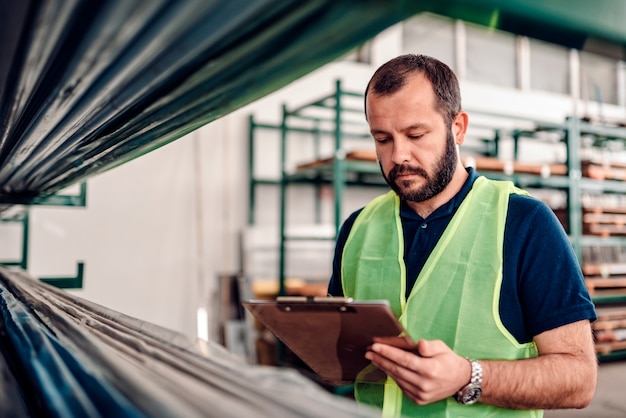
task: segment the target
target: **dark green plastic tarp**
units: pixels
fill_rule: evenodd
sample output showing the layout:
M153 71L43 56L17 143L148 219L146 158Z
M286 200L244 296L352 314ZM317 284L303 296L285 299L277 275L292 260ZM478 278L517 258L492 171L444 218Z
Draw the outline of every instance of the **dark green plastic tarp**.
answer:
M27 202L34 197L47 194L138 157L275 90L356 47L389 26L422 11L429 11L580 48L590 36L622 44L626 43L626 2L617 0L358 0L47 0L0 0L0 203Z

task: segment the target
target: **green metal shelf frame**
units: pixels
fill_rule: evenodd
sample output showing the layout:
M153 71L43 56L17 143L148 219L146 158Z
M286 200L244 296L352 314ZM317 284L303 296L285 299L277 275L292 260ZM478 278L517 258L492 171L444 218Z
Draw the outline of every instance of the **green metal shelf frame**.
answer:
M19 213L13 214L9 217L4 217L0 213L0 223L17 223L21 224L22 230L21 254L19 260L0 260L0 264L6 266L18 267L25 270L27 270L29 249L28 241L29 233L29 211L25 209Z
M344 139L351 135L344 130L344 126L351 124L344 120L343 116L345 112L363 114L360 109L345 107L342 100L345 96L362 98L362 94L343 90L341 80L336 80L334 93L315 101L290 110L283 104L282 109L281 138L281 171L280 194L280 221L279 244L279 295L286 294L285 284L286 276L286 243L292 238L286 235L287 189L291 177L287 170L286 158L289 128L288 120L293 118L311 120L318 126L323 119L312 119L303 113L311 107L315 107L328 110L332 113L333 117L329 119L335 128L330 133L334 141L334 149L331 169L332 175L330 179L334 193L334 220L335 238L341 226L344 191L346 186L345 177L348 168L357 169L356 165L350 167L345 160L346 154L343 145ZM316 150L314 158L320 159L319 146L321 130L315 129L313 138ZM365 134L356 134L352 137L361 138L370 138ZM294 175L294 179L304 174L303 173ZM321 199L316 199L317 205ZM319 221L319 214L315 218ZM318 205L316 212L320 210Z
M79 190L77 194L70 194L54 193L49 195L37 196L30 196L7 194L0 194L0 204L17 205L42 206L60 206L85 207L86 203L87 187L86 182L82 181L79 186Z
M347 161L342 150L343 139L354 134L343 130L345 122L342 118L342 112L363 110L342 108L342 94L363 98L362 94L342 91L341 83L337 80L335 92L317 101L289 110L283 104L282 111L282 122L278 125L260 124L250 117L250 224L254 224L255 189L258 184L280 185L280 207L279 294L285 294L285 242L292 238L286 236L286 191L289 184L332 185L335 195L335 230L339 230L341 219L341 204L345 187L387 185L383 182L346 179L346 173L358 173L362 175L380 175L379 164L362 161ZM582 177L581 138L585 135L595 136L598 142L610 140L620 140L626 143L626 129L622 128L596 125L585 122L573 117L567 117L563 123L558 123L480 112L483 116L493 116L533 124L536 130L520 129L509 129L513 142L514 159L518 154L520 141L527 139L543 140L534 136L539 132L554 132L560 134L559 141L565 144L568 175L543 177L539 175L516 173L509 175L501 172L479 171L491 179L510 180L520 187L551 188L565 191L567 195L568 233L576 255L582 267L582 247L586 245L626 245L626 238L617 237L603 238L583 235L582 222L582 192L626 193L626 182L611 180L601 181ZM292 173L287 173L286 160L286 150L289 132L311 133L315 142L322 135L335 136L334 158L329 163ZM271 129L281 132L281 156L280 179L257 179L254 175L254 133L255 129ZM334 111L334 130L310 129L293 126L288 123L289 118L299 118L320 122L315 118L309 118L301 114L307 107L319 107ZM491 127L493 131L493 138L484 139L484 155L497 157L504 128ZM626 296L616 295L609 298L603 297L594 298L594 303L599 305L610 302L626 303ZM602 357L626 356L625 352ZM319 148L316 147L315 159L320 159Z
M345 113L355 113L362 114L362 110L345 106L343 98L350 97L362 99L363 95L343 89L341 81L337 79L334 92L319 99L290 110L283 104L280 124L269 124L257 122L252 115L249 119L249 215L248 222L251 226L255 223L256 199L256 189L258 185L267 184L280 186L279 255L279 265L278 278L280 295L285 294L286 242L290 240L319 240L319 237L287 237L286 228L287 201L286 196L289 185L314 185L317 195L315 213L316 222L321 222L321 207L319 195L322 185L331 185L334 192L334 207L333 211L335 236L328 238L334 240L342 221L342 204L346 187L387 187L380 175L380 169L376 163L364 161L347 161L343 147L344 139L350 138L359 139L370 139L369 133L365 130L361 133L346 129L358 125L366 128L365 123L357 123L344 118ZM321 159L320 144L322 137L331 138L334 143L333 157L329 163L313 168L300 170L294 173L289 173L287 167L287 149L291 132L310 134L314 145L314 159ZM254 156L255 152L255 134L258 129L274 130L280 134L280 179L260 179L255 176ZM312 108L327 110L332 115L327 117L311 116L305 113ZM291 120L312 121L313 128L305 128L292 124ZM347 178L348 173L356 175L356 179ZM321 128L328 125L333 128Z
M10 196L8 197L4 196L0 197L0 202L12 205L26 205L23 209L17 213L4 218L0 212L0 222L5 223L17 223L21 224L22 231L21 254L19 260L0 260L0 264L12 267L18 267L24 270L28 270L30 233L30 206L37 205L75 207L85 207L87 190L86 183L82 182L79 187L79 193L71 195L59 193L45 196L29 198ZM79 289L83 287L84 271L85 267L81 260L76 263L76 276L48 277L41 277L37 280L50 284L59 288L74 289Z

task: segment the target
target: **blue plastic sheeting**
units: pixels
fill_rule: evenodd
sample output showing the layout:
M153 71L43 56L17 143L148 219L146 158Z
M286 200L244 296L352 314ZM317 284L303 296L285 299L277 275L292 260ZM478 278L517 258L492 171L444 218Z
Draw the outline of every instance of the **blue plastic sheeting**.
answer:
M0 284L0 303L1 317L10 339L29 378L46 407L46 414L57 417L92 417L99 416L122 417L140 417L144 416L107 381L95 371L90 363L82 364L59 341L24 303L16 299L5 287Z
M13 370L25 370L20 382L34 394L23 398L40 400L32 416L79 417L215 417L223 418L260 417L305 417L325 418L332 416L372 418L381 416L379 411L359 406L354 401L334 396L294 370L249 365L217 344L200 341L192 342L183 335L105 308L33 279L21 270L9 270L0 266L0 341L3 345L0 353L14 353L10 360ZM0 411L19 410L19 404L15 408L2 404ZM15 404L24 403L19 399L15 399Z

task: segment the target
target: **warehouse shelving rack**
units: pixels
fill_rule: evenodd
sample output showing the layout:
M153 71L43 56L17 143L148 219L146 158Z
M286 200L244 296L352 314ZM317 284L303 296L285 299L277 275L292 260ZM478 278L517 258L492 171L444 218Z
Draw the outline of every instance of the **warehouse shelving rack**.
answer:
M18 224L21 228L21 243L19 259L5 260L0 260L0 265L11 267L18 267L24 270L28 270L30 239L30 207L34 205L41 206L84 207L86 206L87 187L86 182L81 182L77 193L69 194L57 192L46 196L39 196L34 198L15 196L0 196L0 206L6 206L0 212L0 224ZM83 287L84 265L83 260L76 263L76 276L39 277L38 280L52 285L59 288L74 289L79 289Z
M319 186L323 184L331 185L334 191L334 206L335 235L340 226L344 191L347 186L386 186L380 175L380 170L376 161L353 161L346 158L344 139L349 136L360 138L371 138L367 130L357 135L347 129L345 114L357 112L362 115L362 110L345 106L342 101L345 96L362 99L362 94L342 90L341 82L337 81L334 93L323 98L290 110L283 104L281 124L263 124L250 117L250 225L254 224L256 186L260 184L272 184L280 187L279 266L279 294L285 294L286 242L297 239L304 240L321 239L317 237L292 237L286 233L286 218L287 210L286 192L289 185L306 184ZM486 117L500 118L519 123L523 128L503 128L497 125L485 126L492 133L479 138L478 154L494 158L499 158L502 139L509 138L513 141L513 159L517 161L519 146L524 141L544 141L542 134L548 132L556 135L566 148L566 173L562 175L547 175L543 173L509 172L488 170L477 167L478 172L490 178L511 180L520 187L560 190L566 192L567 200L565 225L576 255L585 272L583 249L587 247L626 247L626 236L595 236L586 234L583 228L583 193L626 194L626 180L593 179L586 176L581 157L582 138L593 138L593 147L602 147L609 142L620 141L626 143L626 128L604 126L569 117L560 123L531 120L519 117L482 113ZM254 174L255 132L260 129L269 129L280 133L280 179L257 179ZM287 162L287 149L292 131L310 135L316 145L312 159L318 163L290 173ZM591 295L597 307L610 306L626 306L626 291L604 292ZM332 136L334 141L333 156L325 159L319 149L319 142L322 135ZM306 110L312 108L324 109L332 114L327 120L306 115ZM606 358L626 356L626 347L600 356ZM295 120L307 120L312 123L312 127L302 128L291 124ZM322 122L331 122L332 129L321 127ZM319 213L319 200L316 200L316 213Z
M249 145L250 154L249 185L249 225L255 224L256 186L262 184L272 184L280 186L279 254L278 280L280 296L285 294L286 263L287 253L286 242L291 241L334 240L342 222L342 214L345 188L350 186L381 187L387 186L381 177L378 165L371 162L348 159L344 146L345 139L365 140L371 138L362 117L362 110L346 104L346 99L355 98L362 99L362 94L343 89L341 81L337 80L334 93L292 109L282 105L281 123L277 124L260 123L250 116ZM321 223L321 206L319 197L321 186L330 184L334 195L333 202L334 234L326 236L299 236L287 234L287 187L298 184L314 185L317 194L315 212L315 223ZM254 158L256 137L258 129L271 130L280 135L280 179L262 179L255 176ZM316 161L324 161L319 164L292 172L288 168L287 153L291 140L290 136L295 133L308 134L313 142L313 156ZM331 158L324 158L320 145L324 137L332 137L333 149ZM347 118L350 114L360 116L361 121ZM310 109L318 110L317 114L310 115Z

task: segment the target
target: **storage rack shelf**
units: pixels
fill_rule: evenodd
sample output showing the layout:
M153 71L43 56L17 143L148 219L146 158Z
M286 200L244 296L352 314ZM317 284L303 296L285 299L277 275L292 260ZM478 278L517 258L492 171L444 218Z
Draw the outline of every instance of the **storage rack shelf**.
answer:
M5 260L0 260L0 265L11 267L18 267L24 270L28 270L29 258L30 236L30 206L86 207L87 186L85 181L80 183L78 192L70 194L58 192L45 196L30 197L24 196L0 195L0 224L19 224L22 230L21 237L21 253L19 259ZM83 261L76 261L76 276L53 276L39 277L38 280L59 288L70 289L81 289L83 285L84 270L85 266Z
M563 222L584 272L587 284L600 315L605 315L604 309L626 311L626 284L610 272L614 262L597 263L590 257L590 247L595 253L610 252L617 248L626 248L626 228L624 234L606 233L590 234L583 215L593 209L584 201L586 196L618 196L626 193L626 169L613 168L604 161L590 161L580 153L603 149L608 144L619 142L626 144L626 129L621 127L601 126L570 117L559 123L545 122L492 114L482 114L491 120L504 119L509 123L505 126L484 124L482 133L475 138L475 152L465 160L487 161L487 166L475 165L478 172L494 179L507 179L524 188L549 189L566 193L566 204ZM337 81L335 92L319 100L290 111L283 105L282 122L274 125L260 124L250 117L250 224L254 223L255 190L258 184L273 184L280 187L279 294L285 294L286 241L297 239L305 240L311 237L290 237L286 232L287 203L285 198L287 187L298 184L331 185L334 191L334 210L335 232L340 228L344 187L359 186L384 186L375 157L353 160L344 146L345 137L370 138L366 130L358 134L346 129L345 114L357 112L361 115L363 110L345 107L342 102L345 96L362 99L362 95L343 91L341 83ZM257 179L254 174L254 147L255 137L257 129L272 129L280 135L280 179ZM526 141L551 142L565 147L565 160L548 167L544 164L520 164L531 171L513 170L517 163L520 147ZM287 164L287 148L292 132L310 134L316 146L310 162L290 171ZM626 357L626 344L620 340L596 345L599 358ZM503 161L502 146L505 138L512 142L512 156L503 169L493 169L493 162ZM333 155L329 158L320 152L318 142L323 135L334 137ZM323 108L333 114L325 119L304 116L308 108ZM294 126L292 122L299 119L313 121L313 127L305 128ZM614 224L626 225L626 215L616 210ZM586 274L593 267L601 269L601 274ZM330 122L331 128L321 129L322 122ZM626 332L617 332L617 336L626 340ZM473 149L471 144L461 150ZM615 325L620 329L621 321ZM622 209L626 208L626 198Z

